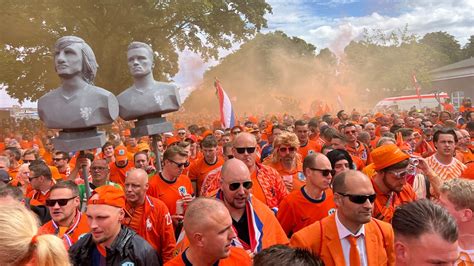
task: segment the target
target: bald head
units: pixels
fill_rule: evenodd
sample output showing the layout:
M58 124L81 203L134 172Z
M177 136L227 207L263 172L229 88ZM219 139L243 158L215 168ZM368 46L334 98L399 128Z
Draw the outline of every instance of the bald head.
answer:
M233 143L234 147L241 147L242 144L251 144L254 148L257 144L257 142L255 136L247 132L242 132L235 137Z
M149 187L148 180L148 176L146 172L142 169L133 169L128 171L125 179L125 194L127 202L134 207L140 206L144 204L146 193Z
M373 187L369 177L359 171L353 170L349 170L340 173L334 177L333 186L333 192L338 193L351 194L350 191L355 190L359 187L368 189L373 191ZM368 194L373 194L372 192Z
M199 197L192 201L192 203L187 207L186 212L184 218L184 229L189 239L191 239L193 234L198 233L205 231L212 226L217 217L223 216L230 216L229 212L225 206L222 202L214 198L209 198ZM207 215L203 215L204 212Z
M222 182L227 183L231 183L237 181L241 181L241 179L249 180L250 178L250 173L245 163L240 160L234 158L234 159L227 160L223 165L222 168L221 174L222 178Z

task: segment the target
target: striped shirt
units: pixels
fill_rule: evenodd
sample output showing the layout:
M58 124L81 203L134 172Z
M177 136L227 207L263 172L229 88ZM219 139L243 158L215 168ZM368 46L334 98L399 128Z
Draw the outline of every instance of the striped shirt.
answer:
M442 163L436 158L436 154L433 155L427 158L427 163L439 177L444 181L454 178L459 178L464 170L467 168L462 162L457 159L453 157L451 163L447 164L447 165Z

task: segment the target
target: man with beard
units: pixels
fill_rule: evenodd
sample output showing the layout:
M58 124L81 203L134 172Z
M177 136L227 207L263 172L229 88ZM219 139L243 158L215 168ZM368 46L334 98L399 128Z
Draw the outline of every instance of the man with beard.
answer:
M184 219L184 228L186 236L189 241L189 247L170 261L166 263L167 266L196 265L234 265L247 266L252 264L251 260L248 254L243 249L231 246L232 240L237 236L232 226L232 220L228 210L220 201L214 199L201 197L193 201L187 209ZM208 214L203 216L203 213Z
M427 158L427 163L440 177L444 181L454 178L460 177L462 173L467 167L461 162L454 157L455 153L455 149L458 139L454 130L447 128L443 128L435 132L433 137L433 141L437 150L435 154Z
M91 229L91 233L87 234L72 246L69 251L71 261L73 265L162 265L161 261L156 252L150 244L131 229L121 225L125 215L125 199L124 192L120 189L110 186L102 186L94 190L93 194L88 202L87 215L89 225Z
M407 170L410 156L404 152L394 144L387 144L374 149L371 153L376 174L373 178L372 181L376 194L373 211L373 217L387 222L391 222L395 208L403 204L416 200L416 195L409 183L407 183L407 178L409 174Z
M294 191L284 198L279 207L277 218L288 236L313 223L333 213L335 209L332 190L330 188L331 181L335 172L331 167L331 163L325 155L318 153L307 155L303 162L303 171L307 180L306 185L299 190Z
M169 260L173 257L173 252L176 243L174 237L174 233L170 214L165 204L161 201L155 198L145 195L148 188L148 174L142 169L133 169L128 172L125 182L126 210L125 218L122 223L135 231L139 235L145 239L155 249L165 262Z
M251 253L255 254L266 248L276 244L287 244L288 240L284 231L281 227L273 212L266 205L256 198L251 196L250 191L253 184L248 167L240 160L236 159L230 159L224 163L222 170L222 175L221 188L217 193L216 198L222 200L224 204L230 212L232 219L232 224L235 229L237 236L231 244L241 247Z
M320 256L326 265L394 265L395 258L393 242L394 236L390 224L371 218L374 199L376 195L369 178L360 172L350 170L341 173L336 176L333 183L334 199L337 209L335 214L318 221L294 234L290 241L290 246L307 249Z
M63 181L55 184L51 189L49 198L46 201L46 205L49 209L52 218L53 219L40 228L40 234L52 234L56 235L63 240L66 247L68 250L81 237L89 232L89 227L87 221L87 217L78 210L80 204L79 193L77 185L71 181Z

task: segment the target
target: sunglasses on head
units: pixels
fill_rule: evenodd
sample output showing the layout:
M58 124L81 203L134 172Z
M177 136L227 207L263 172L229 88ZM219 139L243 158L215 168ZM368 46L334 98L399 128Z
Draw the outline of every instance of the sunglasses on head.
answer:
M179 168L184 167L188 167L190 165L189 161L187 161L183 163L179 163L174 161L170 159L167 160L175 164L177 164L175 165Z
M355 195L336 192L338 194L345 197L348 197L351 202L358 204L364 204L368 199L370 203L374 202L376 198L376 194L366 195Z
M294 152L296 151L296 147L281 147L280 146L279 151L283 153L288 152Z
M229 184L229 188L231 191L235 191L240 188L241 184L242 185L244 189L249 189L251 188L253 184L252 181L246 181L241 183L237 182L235 183L231 183Z
M67 205L70 200L75 198L78 196L75 196L70 198L64 199L48 199L45 201L45 205L49 207L53 207L57 204L62 207L63 206Z
M321 169L309 167L310 169L314 171L318 171L322 173L322 175L326 177L327 176L330 174L332 175L330 176L335 176L336 171L332 169Z
M237 152L237 153L242 154L244 154L246 150L248 154L251 154L255 152L256 147L237 147L235 148Z

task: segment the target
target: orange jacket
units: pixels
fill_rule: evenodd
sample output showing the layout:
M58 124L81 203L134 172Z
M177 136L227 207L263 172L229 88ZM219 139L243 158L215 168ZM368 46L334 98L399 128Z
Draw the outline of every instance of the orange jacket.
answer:
M373 212L373 217L387 222L391 222L396 207L397 207L403 204L411 202L417 199L416 193L413 190L412 186L407 183L403 186L402 191L398 193L393 192L389 195L385 194L378 188L373 179L371 179L374 189L376 193L376 198L374 203Z
M234 247L230 247L230 255L226 258L219 260L212 265L227 266L248 266L252 265L252 261L250 257L246 251L240 248ZM168 266L182 266L191 265L186 255L186 251L184 251L163 265Z
M318 221L294 234L290 241L290 246L295 247L304 248L320 256L326 266L345 265L344 257L341 243L340 241L334 214L319 221ZM391 265L395 265L394 236L393 230L390 224L373 219L369 223L365 224L365 241L368 266Z
M260 186L264 194L264 198L257 198L271 208L277 208L280 203L288 194L287 190L280 176L276 170L270 167L264 165L260 163L256 162L256 174L257 184L254 184L254 186ZM218 171L212 171L205 179L203 183L201 192L203 196L208 196L214 193L220 187L221 175L220 167Z
M144 204L144 210L141 221L140 228L135 232L147 241L158 253L165 262L173 258L173 254L176 244L172 222L168 209L162 201L152 197L146 196Z
M77 210L76 211L75 218L72 225L60 236L60 229L58 225L52 220L43 225L39 230L39 234L52 234L57 236L61 238L64 242L66 249L69 249L73 244L77 242L79 238L88 233L89 233L90 229L86 215L83 214Z
M363 161L364 165L364 166L371 163L370 151L368 147L364 144L358 141L357 142L359 146L356 148L354 148L348 145L346 145L346 149L347 151L350 155L358 157Z

